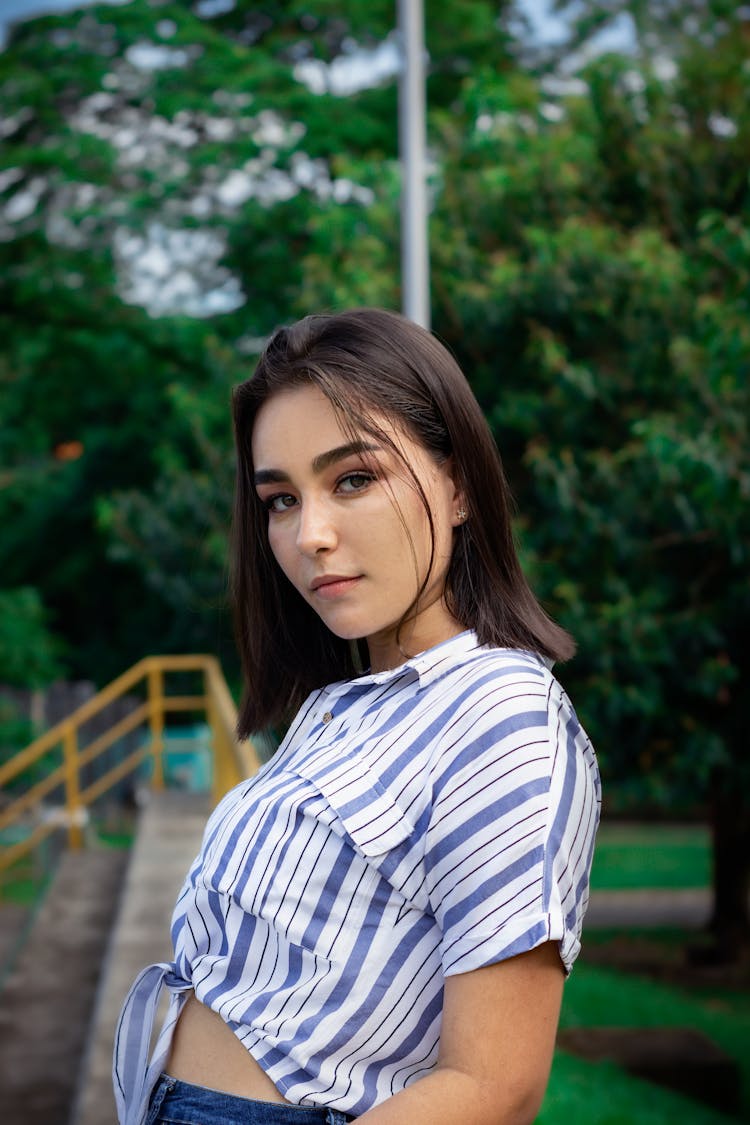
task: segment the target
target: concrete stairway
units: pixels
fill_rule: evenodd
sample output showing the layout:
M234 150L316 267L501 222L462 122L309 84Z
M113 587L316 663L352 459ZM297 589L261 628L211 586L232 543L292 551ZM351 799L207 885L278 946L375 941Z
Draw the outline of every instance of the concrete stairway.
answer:
M128 853L110 849L98 849L62 855L54 878L27 933L20 930L23 943L0 996L0 1115L4 1125L65 1125L75 1090L77 1070L97 989L101 961L115 913ZM13 920L0 908L0 925L10 930Z
M111 1077L112 1052L115 1026L122 1002L135 976L147 964L170 957L169 922L176 897L186 873L198 850L211 804L209 796L167 791L152 795L140 815L138 829L125 878L118 916L110 939L87 1043L79 1073L78 1086L69 1125L115 1125L116 1119Z

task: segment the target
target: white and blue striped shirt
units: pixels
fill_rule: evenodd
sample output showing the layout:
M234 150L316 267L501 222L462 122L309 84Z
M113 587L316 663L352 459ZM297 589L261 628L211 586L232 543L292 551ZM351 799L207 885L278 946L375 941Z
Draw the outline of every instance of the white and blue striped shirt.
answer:
M221 1015L288 1101L359 1115L432 1070L437 1060L444 978L505 959L552 939L567 970L578 955L601 791L594 753L565 693L540 658L528 652L480 647L473 632L465 632L389 671L331 685L309 696L271 762L223 798L208 821L202 848L186 879L173 916L174 962L145 969L131 991L121 1017L115 1053L115 1084L121 1125L141 1125L151 1087L163 1067L186 989ZM171 1007L150 1067L146 1068L149 1036L158 994L165 985L172 993Z

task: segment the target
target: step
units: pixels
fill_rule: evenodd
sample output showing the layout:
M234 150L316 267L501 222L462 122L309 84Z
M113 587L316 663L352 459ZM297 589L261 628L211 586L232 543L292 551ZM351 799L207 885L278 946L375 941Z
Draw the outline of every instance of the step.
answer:
M62 854L53 878L0 994L0 1083L3 1125L47 1125L66 1122L74 1095L77 1071L96 994L99 972L116 909L127 860L127 852L103 848Z
M0 992L7 974L15 963L26 939L28 930L33 920L33 906L16 904L12 902L0 902Z
M738 1063L702 1032L686 1027L668 1026L640 1028L602 1027L570 1028L559 1032L557 1042L561 1048L590 1061L612 1061L634 1076L666 1087L705 1103L715 1109L727 1114L739 1114L741 1103L741 1073Z
M116 1119L111 1074L114 1030L122 1003L136 974L148 963L169 958L171 954L169 927L174 903L188 869L199 849L211 802L208 795L168 791L151 795L141 812L126 874L117 918L111 935L85 1051L82 1059L70 1125L115 1125Z
M589 905L584 922L584 944L587 930L613 927L652 928L666 927L699 930L707 926L712 912L713 898L711 889L658 889L598 890L592 891Z

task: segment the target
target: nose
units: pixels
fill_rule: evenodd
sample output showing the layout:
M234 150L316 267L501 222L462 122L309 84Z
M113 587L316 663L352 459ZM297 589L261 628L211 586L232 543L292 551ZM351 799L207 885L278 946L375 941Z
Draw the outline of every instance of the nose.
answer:
M335 546L337 539L337 531L331 514L326 504L322 500L303 500L300 511L297 535L297 547L301 554L314 555L324 550L329 550Z

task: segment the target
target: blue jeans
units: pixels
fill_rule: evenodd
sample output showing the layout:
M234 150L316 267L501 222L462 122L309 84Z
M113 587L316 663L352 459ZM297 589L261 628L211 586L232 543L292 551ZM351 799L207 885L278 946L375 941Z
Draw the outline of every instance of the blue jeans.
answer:
M239 1097L181 1081L163 1074L154 1089L150 1101L146 1125L249 1125L343 1125L355 1119L337 1110L269 1102Z

